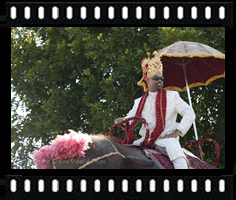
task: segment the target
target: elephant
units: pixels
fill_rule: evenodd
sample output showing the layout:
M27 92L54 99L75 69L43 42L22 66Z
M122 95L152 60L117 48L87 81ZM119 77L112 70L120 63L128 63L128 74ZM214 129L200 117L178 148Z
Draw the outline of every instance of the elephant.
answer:
M79 133L79 135L70 129L71 135L58 136L55 142L60 143L62 137L65 139L63 144L67 147L69 146L66 142L75 140L71 136L82 138L87 138L89 142L89 148L87 148L83 155L78 157L73 154L70 158L66 157L58 157L62 159L50 159L49 166L52 169L173 169L173 165L169 158L165 148L157 145L150 147L143 145L139 146L129 143L121 144L126 140L120 140L111 135L115 127L115 123L111 128L109 133L105 135L100 134L96 135ZM189 169L217 169L216 167L220 154L219 144L213 139L207 138L189 142L181 147L183 148L186 146L195 146L197 149L198 157L185 150L185 154L188 161ZM216 160L211 164L203 161L200 145L206 141L215 143L216 153ZM48 153L47 151L46 157L39 157L42 161L49 158L52 158L51 150L56 157L61 152L70 154L71 152L61 146L55 151L54 145ZM149 134L149 129L145 119L139 118L146 126L146 138ZM79 150L76 144L71 146L77 151ZM139 117L127 118L126 121L131 120ZM37 158L38 151L34 154ZM41 151L44 153L46 149L45 148ZM35 161L37 164L37 159Z
M113 137L105 135L90 135L92 142L89 149L86 152L85 157L75 157L71 159L52 160L50 163L50 168L53 169L173 169L173 164L169 159L166 153L165 148L157 147L158 157L162 159L160 163L159 160L153 160L146 155L143 148L139 146L132 145L126 144L122 144L116 141ZM189 156L187 153L186 156L189 162L189 169L218 169L216 167L219 157L219 152L217 152L217 157L214 163L212 164L205 162L201 159L195 157ZM205 141L215 142L216 147L216 151L220 151L219 150L219 145L212 139L200 139L197 141L191 141L187 144L183 145L183 147L188 145L192 146L201 144Z
M128 145L124 145L119 143L109 136L103 135L91 135L91 139L94 143L91 143L90 149L86 151L85 157L76 157L71 159L53 160L51 161L50 165L52 169L157 169L161 168L157 163L146 156L144 152L140 147Z

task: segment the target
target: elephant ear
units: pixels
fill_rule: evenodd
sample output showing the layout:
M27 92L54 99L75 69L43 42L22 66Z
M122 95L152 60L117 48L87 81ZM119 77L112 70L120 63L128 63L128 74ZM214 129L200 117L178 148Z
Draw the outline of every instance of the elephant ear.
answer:
M121 154L117 152L114 152L107 154L103 156L96 158L88 162L84 165L78 168L79 169L127 169L127 167L125 161L125 157Z
M148 160L134 156L128 156L126 157L125 158L125 162L127 166L128 169L160 169L161 167L156 163L152 160Z

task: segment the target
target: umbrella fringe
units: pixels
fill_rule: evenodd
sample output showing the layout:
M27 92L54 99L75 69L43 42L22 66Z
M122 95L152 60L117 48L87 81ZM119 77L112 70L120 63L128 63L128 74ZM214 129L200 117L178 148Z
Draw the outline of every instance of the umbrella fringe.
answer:
M209 79L204 83L200 82L190 84L189 87L189 88L198 87L203 85L207 86L209 84L213 81L219 78L224 78L225 76L225 70L223 74L214 76ZM164 87L165 90L174 90L182 92L182 91L186 91L187 87L186 89L186 85L184 88L182 88L174 86L167 86L169 87Z
M225 59L225 55L211 54L194 53L176 54L171 54L164 52L160 54L159 58L162 59L160 58L164 56L169 57L186 57L190 58L197 57L205 58L208 57L212 57L220 59Z

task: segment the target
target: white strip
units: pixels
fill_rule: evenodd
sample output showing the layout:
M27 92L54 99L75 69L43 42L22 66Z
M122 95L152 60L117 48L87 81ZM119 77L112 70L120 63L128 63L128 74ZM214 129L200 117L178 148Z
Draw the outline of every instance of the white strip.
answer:
M17 15L17 8L14 6L12 6L10 10L10 16L12 20L16 19Z
M41 179L39 180L38 181L38 191L40 192L44 192L44 181L45 180Z
M222 5L219 9L219 17L221 20L225 19L225 7L223 6Z
M142 10L141 6L137 6L139 7L136 7L136 19L140 20L142 17Z
M221 179L220 181L219 179L219 192L225 192L225 180Z
M125 6L123 7L122 8L122 17L125 21L128 17L128 8L129 7Z
M52 181L52 191L54 192L58 192L59 190L59 181L55 179L53 180Z
M169 187L170 183L168 179L165 179L164 181L163 188L164 192L169 192L170 188L170 185Z
M193 192L197 192L197 180L195 179L194 178L191 182L191 191Z
M110 192L114 192L115 190L115 183L113 179L110 179L108 182L108 191Z
M94 191L96 192L100 192L100 188L102 188L100 186L101 184L99 179L96 179L94 182Z
M184 15L184 8L181 6L179 6L177 10L177 17L179 20L183 19Z
M151 19L155 19L156 17L156 8L153 6L149 8L149 18Z
M31 15L31 13L30 15L31 10L29 6L26 6L24 9L24 17L26 20L30 19Z
M179 192L183 192L184 190L184 181L181 179L179 179L177 183L177 191Z
M53 6L55 7L52 7L52 18L55 20L59 18L59 8L57 6Z
M73 18L73 8L70 6L68 6L66 10L67 18L68 20L69 18L69 20Z
M44 20L44 7L40 6L38 9L38 18L42 20L43 18Z
M128 192L128 181L129 180L125 179L123 180L122 181L122 191L124 192Z
M16 192L17 190L17 183L15 179L12 179L10 182L10 188L11 192Z
M67 188L67 192L72 192L73 190L73 181L70 179L68 179L66 183Z
M87 183L86 179L82 179L80 182L80 188L81 192L86 192L87 188Z
M114 19L115 11L114 12L114 7L112 6L111 5L108 9L108 17L110 20Z
M211 17L211 7L207 6L205 9L205 18L209 20Z
M156 181L153 179L152 178L149 182L149 188L150 192L155 192L156 190Z
M27 178L24 182L24 191L26 192L30 192L31 188L30 186L31 186L29 178L28 180Z
M94 18L98 20L99 18L100 20L100 14L101 16L100 11L100 7L98 6L97 5L94 9Z
M198 13L197 8L198 7L194 6L191 8L191 18L195 20L196 18L197 20L197 11Z
M136 180L136 190L137 192L141 192L142 190L142 183L141 179L137 179L139 180Z
M169 9L170 10L168 6L165 6L164 9L164 19L167 19L165 20L169 19L170 16L169 11L170 13Z
M87 8L84 6L83 5L80 9L80 15L81 19L86 19L87 17Z
M210 192L211 190L211 181L212 180L209 179L205 180L205 190L206 192Z

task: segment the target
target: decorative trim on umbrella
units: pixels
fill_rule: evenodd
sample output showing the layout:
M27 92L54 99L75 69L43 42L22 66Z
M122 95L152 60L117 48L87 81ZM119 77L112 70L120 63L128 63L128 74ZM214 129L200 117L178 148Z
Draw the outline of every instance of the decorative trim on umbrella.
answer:
M202 86L203 85L207 86L209 84L213 81L219 78L224 78L225 76L225 70L223 74L214 76L209 79L204 83L201 82L193 83L189 85L189 88ZM168 90L172 90L181 91L179 92L185 91L187 90L186 86L183 88L178 87L174 86L167 86L169 87L164 87L164 89Z
M197 53L193 53L177 54L170 54L168 53L164 52L160 54L159 58L162 59L160 58L164 56L169 57L181 57L179 58L186 57L190 58L197 57L205 58L208 57L212 57L221 59L225 59L225 55L223 53L222 55L216 54L209 54Z

